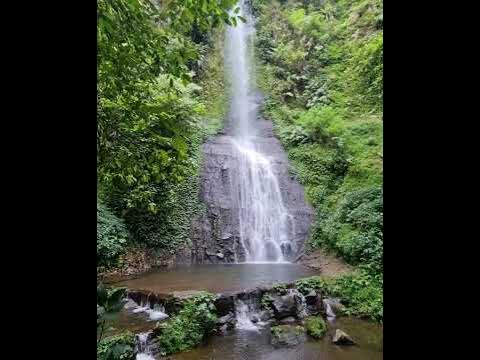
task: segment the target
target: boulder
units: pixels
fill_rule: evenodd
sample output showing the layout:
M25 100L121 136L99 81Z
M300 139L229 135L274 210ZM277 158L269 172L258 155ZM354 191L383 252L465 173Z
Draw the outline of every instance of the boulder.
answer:
M286 317L292 316L296 316L299 302L301 301L296 294L292 293L288 293L282 296L278 295L271 295L272 300L272 308L274 312L274 315L277 320L280 320Z
M272 333L271 341L272 345L277 347L282 346L292 347L298 345L306 340L305 332L304 328L300 326L286 325L279 325L271 328L271 335Z
M224 258L224 254L219 252L219 253L216 254L217 258L222 259Z
M222 294L218 295L214 302L216 308L216 312L217 316L222 317L230 313L234 313L235 309L234 308L234 300L232 296L230 296Z
M305 295L306 304L308 305L312 305L316 304L316 303L318 299L317 294L315 290L311 290L307 295Z
M343 331L339 329L337 329L332 340L333 343L339 345L355 345L355 343L354 341L348 334Z
M225 330L233 329L235 326L236 321L234 313L230 313L217 319L216 323L216 327L220 329L223 332L227 331Z
M283 324L287 325L296 323L297 321L297 319L295 317L291 316L284 318L278 321L279 324Z

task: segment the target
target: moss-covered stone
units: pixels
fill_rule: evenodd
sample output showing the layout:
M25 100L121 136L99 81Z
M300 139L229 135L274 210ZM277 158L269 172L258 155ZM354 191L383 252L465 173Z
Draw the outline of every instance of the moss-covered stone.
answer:
M327 326L325 322L322 317L316 316L309 316L305 321L305 326L307 334L317 339L321 338L326 334L327 330Z
M306 340L305 339L305 330L302 326L286 325L279 325L277 326L271 327L271 331L272 337L271 341L272 345L277 346L295 346Z

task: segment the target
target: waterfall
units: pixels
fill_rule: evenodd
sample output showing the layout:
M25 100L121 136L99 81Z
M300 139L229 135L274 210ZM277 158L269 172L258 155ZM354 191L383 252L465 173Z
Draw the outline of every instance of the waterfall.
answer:
M285 262L293 251L294 244L292 240L292 217L288 212L283 202L278 179L275 173L273 164L266 153L260 149L261 140L259 136L257 102L255 94L253 43L255 32L253 24L253 18L244 0L240 0L239 4L241 9L240 13L248 22L238 22L237 27L227 27L225 55L227 73L231 83L230 123L233 128L233 136L232 143L236 164L232 174L232 196L235 202L238 213L240 243L245 253L245 262Z
M237 299L235 303L236 320L237 320L236 324L236 328L241 330L254 331L258 331L258 327L251 321L252 312L247 303L239 299Z
M335 320L336 316L336 315L333 310L331 305L332 299L324 299L323 302L324 305L326 310L327 318L328 321L332 321Z
M145 332L147 333L141 333L136 335L136 360L155 360L155 359L151 353L148 342L148 337L149 339L150 332Z

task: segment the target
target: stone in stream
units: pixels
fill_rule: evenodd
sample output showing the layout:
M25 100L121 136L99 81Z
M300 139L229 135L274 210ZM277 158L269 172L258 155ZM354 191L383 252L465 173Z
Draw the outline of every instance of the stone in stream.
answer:
M307 305L314 305L317 301L317 294L315 290L311 290L305 297L305 298Z
M272 345L277 347L282 346L292 347L298 345L306 340L305 332L304 328L300 326L286 325L279 325L271 328L271 335L272 333L271 341Z
M234 305L234 300L232 296L225 295L223 294L218 294L214 302L215 307L217 316L221 317L226 315L230 313L234 313L235 312Z
M275 318L278 320L291 316L297 316L298 305L301 301L297 294L291 292L287 294L282 296L276 294L271 296L272 300L272 306L274 313Z
M320 313L324 313L324 308L321 295L316 292L315 290L311 290L307 295L305 295L306 310L309 315L315 315Z
M339 345L355 345L356 343L354 341L348 334L343 331L339 329L337 329L334 336L332 340L333 343Z
M297 321L297 319L292 316L291 316L284 318L280 320L279 319L279 324L287 325L296 323Z
M342 315L345 309L345 305L341 304L340 299L334 298L327 298L322 300L325 307L325 310L327 317L334 318L338 315Z
M236 323L236 319L234 314L230 313L217 319L216 323L216 327L220 330L221 333L225 333L228 330L230 330L234 328Z

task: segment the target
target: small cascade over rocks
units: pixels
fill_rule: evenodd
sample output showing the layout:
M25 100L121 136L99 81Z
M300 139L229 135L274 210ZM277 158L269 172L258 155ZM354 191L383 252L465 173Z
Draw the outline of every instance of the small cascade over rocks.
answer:
M236 322L236 329L250 331L259 331L262 327L266 325L266 320L268 320L268 315L266 311L262 310L260 301L262 295L262 291L256 288L255 290L238 294L234 296L234 302Z
M324 308L325 306L325 311L327 316L327 320L331 322L335 320L336 319L336 315L335 311L340 311L345 307L341 304L340 299L334 298L327 298L323 300Z
M165 311L164 307L158 304L154 304L154 308L153 309L149 309L146 311L149 317L149 320L154 321L160 321L168 318L169 317L165 312Z
M235 303L236 315L236 328L240 330L255 331L259 330L257 325L252 321L252 317L253 313L249 307L244 301L237 299Z
M162 321L170 317L165 313L165 309L163 305L159 304L154 304L152 309L148 300L143 300L139 305L131 299L126 299L125 303L124 308L130 311L135 314L144 313L148 316L148 321Z
M155 360L155 359L149 345L149 338L152 333L150 332L144 332L146 333L141 333L136 335L135 337L136 345L136 360Z
M327 320L331 321L335 319L336 317L335 313L333 311L329 301L327 300L329 299L325 299L324 302L325 307L327 316Z

